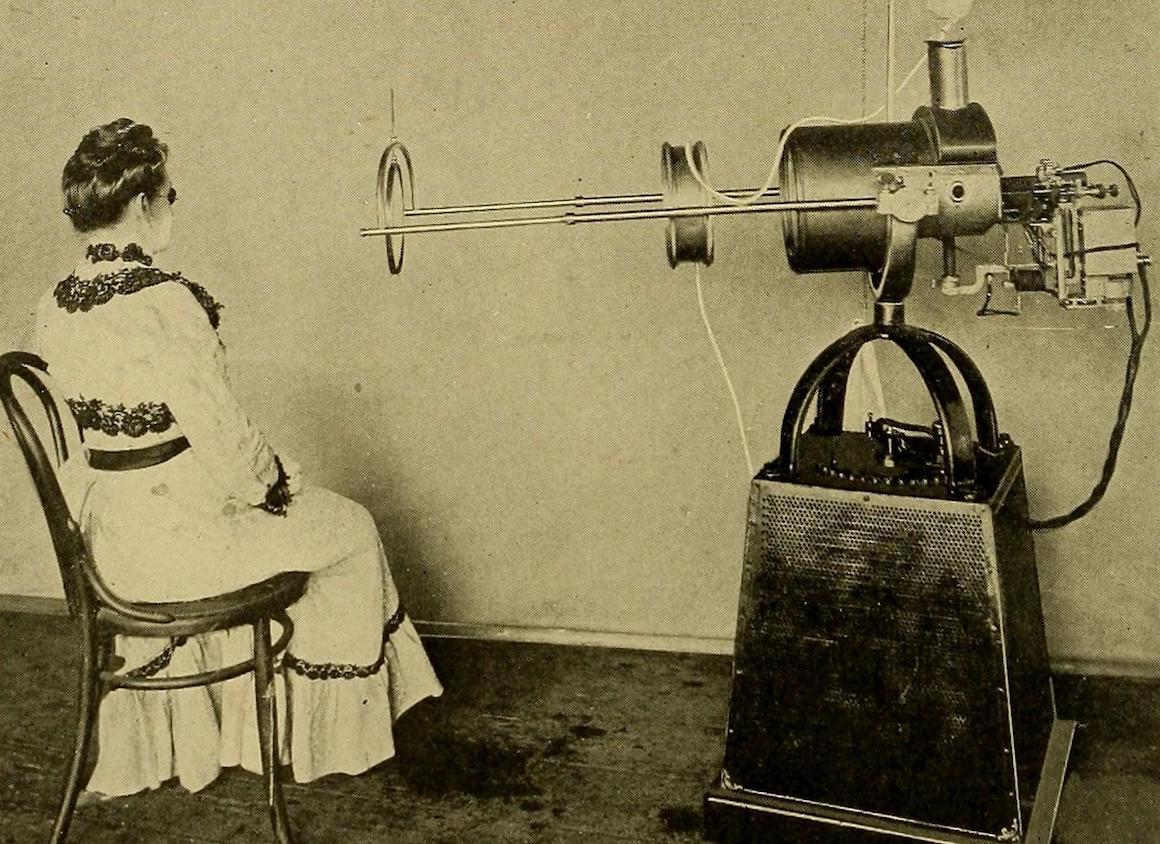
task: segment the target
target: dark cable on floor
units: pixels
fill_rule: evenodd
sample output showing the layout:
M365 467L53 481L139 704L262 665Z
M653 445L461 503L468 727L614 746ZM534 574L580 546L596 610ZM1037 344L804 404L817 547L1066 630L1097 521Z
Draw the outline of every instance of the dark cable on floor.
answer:
M1087 499L1066 514L1043 520L1029 519L1031 530L1042 530L1060 528L1077 520L1092 510L1104 496L1114 473L1120 448L1131 408L1134 386L1138 370L1143 346L1151 325L1152 307L1145 262L1141 260L1138 265L1138 273L1143 299L1143 326L1138 330L1131 297L1127 301L1128 322L1132 338L1129 352L1124 385L1116 421L1111 434L1106 458L1100 479Z

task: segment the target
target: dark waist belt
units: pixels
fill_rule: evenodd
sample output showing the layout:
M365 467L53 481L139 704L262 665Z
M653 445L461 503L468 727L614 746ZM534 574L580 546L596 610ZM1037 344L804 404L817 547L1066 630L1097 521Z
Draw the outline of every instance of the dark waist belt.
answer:
M88 449L89 466L94 469L106 471L120 471L146 468L161 464L189 448L188 438L181 437L174 440L163 442L156 445L137 449L107 451L107 450Z

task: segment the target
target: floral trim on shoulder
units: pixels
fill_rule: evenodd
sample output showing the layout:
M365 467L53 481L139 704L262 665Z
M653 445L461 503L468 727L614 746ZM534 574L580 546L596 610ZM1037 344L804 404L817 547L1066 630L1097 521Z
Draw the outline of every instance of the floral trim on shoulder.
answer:
M400 627L405 615L405 608L400 604L384 626L381 646L378 658L374 663L368 665L307 662L296 657L288 651L284 654L282 661L283 669L289 669L311 680L322 679L326 680L366 678L372 676L382 669L386 659L386 648L391 635Z
M61 281L54 290L54 296L58 305L70 313L90 311L93 307L109 302L117 295L128 295L164 282L177 282L189 289L205 312L212 327L216 330L220 322L220 311L222 307L204 287L187 279L178 272L168 272L147 266L122 268L112 273L99 274L90 279L81 279L74 274Z

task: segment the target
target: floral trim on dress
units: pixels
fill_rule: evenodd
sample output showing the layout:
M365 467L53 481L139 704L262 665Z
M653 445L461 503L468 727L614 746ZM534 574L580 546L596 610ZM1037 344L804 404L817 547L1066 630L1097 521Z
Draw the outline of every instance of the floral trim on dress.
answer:
M71 313L78 311L86 312L97 306L111 301L115 295L128 295L164 282L177 282L188 288L206 313L212 327L216 330L220 322L220 311L222 307L204 287L183 277L178 271L172 273L148 266L121 268L113 273L101 273L90 279L81 279L74 274L61 281L53 291L58 306Z
M288 651L283 655L282 666L291 670L311 680L322 679L326 680L367 678L379 672L386 661L386 647L392 634L400 627L405 615L404 607L400 604L394 613L384 626L380 652L376 661L369 665L324 663L307 662L296 657Z
M155 675L169 665L177 648L186 643L187 637L183 636L171 637L169 644L153 659L141 666L125 672L125 677L136 678L148 678Z
M86 399L82 397L77 399L70 398L66 400L80 428L99 431L111 437L123 433L130 437L139 437L149 433L163 433L175 424L175 419L167 404L158 402L144 402L129 408L122 404L110 405L98 399Z
M151 266L153 262L152 256L148 255L138 243L129 243L121 251L115 244L107 243L98 243L87 246L86 256L93 263L104 261L110 262L122 259L127 262L135 262Z

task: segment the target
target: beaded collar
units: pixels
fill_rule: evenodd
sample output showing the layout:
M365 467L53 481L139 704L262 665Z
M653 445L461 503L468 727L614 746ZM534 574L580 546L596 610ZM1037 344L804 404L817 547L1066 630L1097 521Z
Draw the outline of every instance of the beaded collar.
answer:
M220 311L222 307L204 287L187 279L178 272L168 272L148 266L124 267L111 273L101 273L90 279L81 279L74 274L61 281L53 291L57 305L72 314L78 311L86 312L97 306L109 302L117 295L129 295L164 282L177 282L189 289L205 312L212 327L216 330L220 322Z

